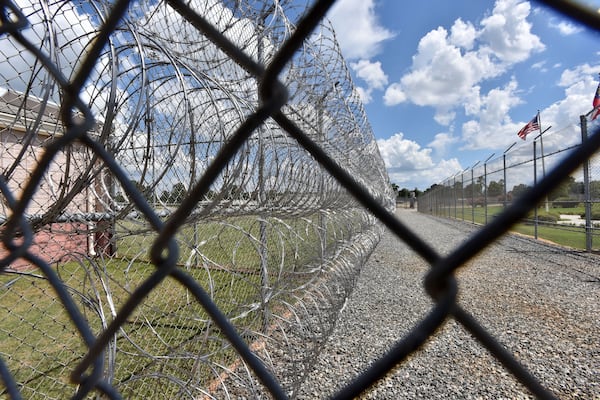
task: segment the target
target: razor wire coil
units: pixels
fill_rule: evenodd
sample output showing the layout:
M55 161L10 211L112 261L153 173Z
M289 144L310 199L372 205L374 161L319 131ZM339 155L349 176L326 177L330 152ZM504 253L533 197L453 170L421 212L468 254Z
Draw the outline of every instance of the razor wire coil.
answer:
M436 303L428 316L371 368L336 395L339 399L357 395L413 352L449 317L454 317L494 353L516 377L538 396L551 396L542 385L505 352L466 311L457 307L454 270L506 230L499 222L450 256L442 258L391 215L393 207L390 185L370 127L330 26L322 19L333 2L195 0L191 1L0 1L0 107L2 234L0 303L5 315L1 323L0 377L10 398L154 397L231 398L294 397L350 291L364 261L378 241L382 222L434 266L424 284ZM554 175L563 174L600 147L594 135ZM553 187L548 178L523 200L533 202ZM509 223L521 215L518 206L497 221ZM598 17L586 21L598 28Z

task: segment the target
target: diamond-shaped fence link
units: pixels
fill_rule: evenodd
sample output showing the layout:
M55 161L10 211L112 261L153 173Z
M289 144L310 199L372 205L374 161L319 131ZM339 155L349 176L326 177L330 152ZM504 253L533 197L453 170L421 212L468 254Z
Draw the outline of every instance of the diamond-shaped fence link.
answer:
M330 26L323 17L334 1L230 1L226 0L104 1L1 1L0 21L0 107L2 230L0 308L0 376L3 383L2 395L11 398L293 398L330 332L363 264L379 240L384 224L433 266L424 283L435 302L428 315L379 360L334 396L341 399L356 396L417 350L446 319L455 318L485 346L536 396L553 396L456 302L455 270L498 237L552 189L554 184L600 148L600 138L593 134L514 205L447 257L441 257L392 215L394 205L387 175L371 130ZM546 2L598 30L598 16L568 2Z

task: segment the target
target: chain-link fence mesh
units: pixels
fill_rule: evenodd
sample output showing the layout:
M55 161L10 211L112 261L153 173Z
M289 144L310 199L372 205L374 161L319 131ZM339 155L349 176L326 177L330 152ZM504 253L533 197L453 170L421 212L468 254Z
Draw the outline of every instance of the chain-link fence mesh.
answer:
M111 398L294 398L353 285L363 262L378 241L382 222L434 266L424 283L435 302L429 314L368 370L335 396L341 398L354 397L411 354L450 316L460 322L537 396L552 396L457 303L453 272L506 230L506 226L524 216L523 204L534 204L554 187L554 181L600 148L600 140L595 134L522 198L521 206L509 209L463 247L444 259L393 217L390 185L372 133L332 31L323 18L333 1L128 1L1 1L0 21L0 136L2 140L2 268L0 342L0 370L4 395L13 398L82 398L100 396ZM598 17L561 1L559 7L597 28Z

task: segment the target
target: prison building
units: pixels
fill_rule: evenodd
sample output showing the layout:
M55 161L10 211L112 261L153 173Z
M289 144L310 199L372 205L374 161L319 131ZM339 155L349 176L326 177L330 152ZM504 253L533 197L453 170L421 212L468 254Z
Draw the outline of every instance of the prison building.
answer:
M29 251L50 263L97 255L103 251L110 251L108 225L97 217L105 209L102 200L98 195L101 173L98 162L93 160L92 153L80 143L74 143L58 152L46 171L25 211L25 218L33 229L34 235ZM3 227L12 212L7 194L17 199L21 199L25 186L30 182L32 173L49 143L64 134L64 127L59 117L59 106L51 102L10 90L0 88L0 171L9 193L0 193L0 221ZM19 269L29 268L29 264L23 258L12 262L8 268ZM9 253L3 242L0 247L0 257L4 258ZM22 239L14 238L16 244ZM100 231L99 224L103 227Z

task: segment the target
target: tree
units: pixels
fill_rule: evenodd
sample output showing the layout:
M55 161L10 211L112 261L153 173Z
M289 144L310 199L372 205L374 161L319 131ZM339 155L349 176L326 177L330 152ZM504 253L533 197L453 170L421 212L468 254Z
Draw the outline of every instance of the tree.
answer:
M489 186L488 184L488 188L487 195L490 197L497 197L503 195L504 191L504 182L501 178L501 180L497 182L495 181L490 182Z
M187 192L187 190L184 184L180 182L177 182L173 187L171 191L170 201L171 203L180 204L183 200L184 199Z
M161 202L166 203L170 203L171 199L171 192L164 190L161 194L159 198Z
M575 178L570 176L564 180L558 185L555 188L548 196L549 200L553 201L559 198L569 198L573 187L576 186Z
M143 182L139 182L132 180L131 182L147 201L151 202L154 200L153 197L153 193L150 186L145 185Z
M398 196L399 198L403 198L405 199L410 197L410 190L405 188L403 188L398 192Z
M442 187L441 185L437 184L432 184L430 187L425 190L425 193L432 191L433 192L437 190ZM414 190L417 191L417 189Z
M596 200L600 198L600 181L591 181L589 185L590 185L589 191L590 189L590 195L593 200Z
M464 189L465 197L469 198L475 196L473 197L477 197L481 196L483 184L478 182L479 183L470 183L466 185Z
M520 196L527 190L530 188L528 185L524 184L520 184L514 186L511 192L512 198L514 199Z

